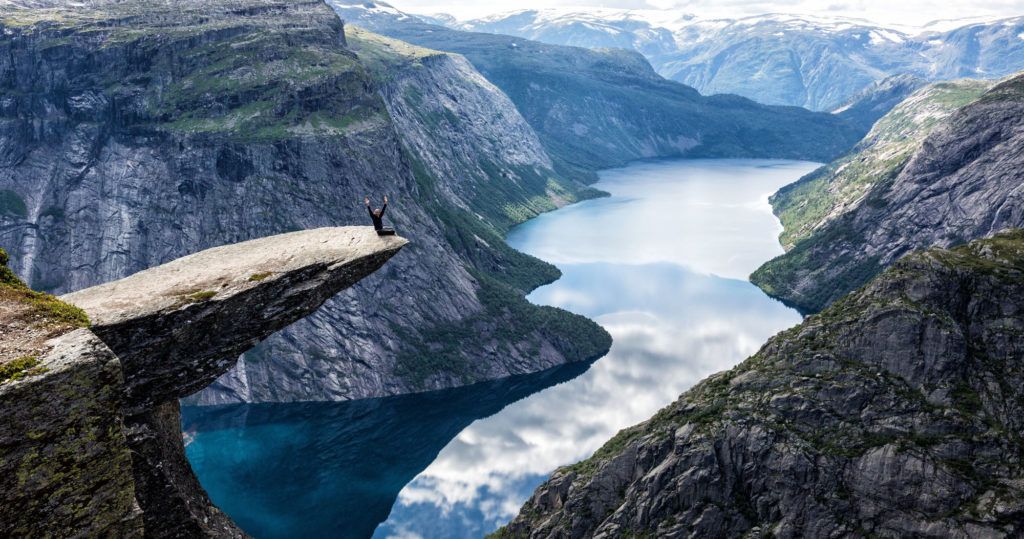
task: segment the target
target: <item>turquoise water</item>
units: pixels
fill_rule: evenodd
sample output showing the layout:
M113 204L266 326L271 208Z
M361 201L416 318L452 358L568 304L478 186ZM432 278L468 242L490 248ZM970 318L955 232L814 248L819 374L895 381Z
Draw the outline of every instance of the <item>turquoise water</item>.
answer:
M752 160L671 160L638 163L602 173L598 186L613 196L577 204L533 219L510 233L510 245L560 266L564 278L531 294L531 302L558 306L593 318L611 333L615 341L609 355L589 365L572 365L542 373L435 393L350 402L236 406L183 410L183 426L190 441L186 450L195 472L213 500L254 537L480 537L511 518L536 486L557 467L585 458L620 429L642 421L708 374L729 368L754 352L770 336L799 322L800 316L748 283L745 277L764 261L782 252L776 238L781 229L767 203L767 195L818 166L809 162Z

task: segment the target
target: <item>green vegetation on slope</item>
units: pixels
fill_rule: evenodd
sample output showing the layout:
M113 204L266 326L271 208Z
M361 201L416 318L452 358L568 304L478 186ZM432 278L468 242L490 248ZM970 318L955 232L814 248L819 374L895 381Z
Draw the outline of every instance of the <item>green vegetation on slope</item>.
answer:
M13 301L29 306L34 316L38 318L37 323L53 326L69 327L88 327L90 323L87 314L80 309L64 302L49 294L35 291L27 287L14 273L7 265L8 261L8 254L0 248L0 301Z
M0 23L17 29L29 26L54 35L47 42L56 54L77 55L102 63L103 57L124 54L140 61L107 63L104 69L89 70L79 76L105 89L106 98L124 104L119 120L134 130L155 130L173 133L223 135L241 142L272 141L311 135L344 135L365 122L378 121L385 113L378 99L365 99L368 76L356 57L339 42L343 32L341 20L315 16L321 5L287 4L272 0L254 1L246 7L232 2L169 4L152 0L136 0L129 3L104 3L72 9L12 9L0 19ZM297 11L295 16L277 16L283 10ZM295 26L301 20L306 26Z
M763 264L750 277L750 281L771 296L784 299L787 304L805 313L820 311L841 292L857 288L884 269L876 256L851 264L846 263L856 260L854 253L847 252L835 261L827 251L817 248L822 245L844 246L857 244L863 240L847 223L847 218L840 218L816 233L810 238L797 244L790 251ZM798 299L788 297L785 293L792 288L792 283L802 278L805 268L820 267L824 264L835 264L843 270L831 278L828 286L815 288Z
M1012 100L1013 101L1019 101L1024 99L1024 77L1019 76L1013 76L997 84L992 90L982 97L981 101L987 102Z
M978 99L993 84L988 81L963 80L959 81L935 83L917 91L879 120L868 134L851 153L808 175L796 182L779 190L769 199L784 228L779 240L786 249L790 249L837 216L861 202L868 191L876 184L895 177L910 158L920 147L927 135L954 111Z
M585 461L562 468L528 500L515 520L492 537L588 536L636 523L655 537L698 529L703 518L716 515L710 526L732 525L730 535L753 535L747 530L800 530L807 523L778 520L798 508L814 516L819 527L866 523L871 531L930 529L938 523L946 530L960 530L984 521L994 529L1012 530L1021 523L1019 510L1004 511L984 501L998 492L1004 507L1019 507L1024 490L1008 486L1019 480L1024 444L1019 427L1024 407L1020 297L1024 283L1024 230L1013 230L951 249L930 249L909 254L864 287L771 339L754 355L731 370L708 377L645 422L621 431ZM884 526L863 515L849 518L849 507L881 503L899 517ZM904 470L896 481L886 470L895 465ZM933 497L922 506L920 495Z
M413 66L418 68L423 67L422 60L445 53L417 46L401 41L370 32L355 26L347 25L345 29L347 42L350 49L357 54L360 61L369 68L378 80L388 81L393 70Z
M457 171L458 182L449 182L449 187L459 199L480 215L502 235L512 226L564 204L604 194L580 183L593 178L544 166L502 163L501 133L488 133L478 137L478 128L467 123L474 121L464 117L465 109L459 109L458 90L467 91L477 83L475 79L450 81L454 95L424 95L424 92L436 92L437 76L429 74L429 69L445 73L456 67L451 54L415 46L352 26L346 26L348 45L370 69L390 103L397 107L415 120L404 135L409 138L455 140L462 136L477 145L447 154L440 149L444 144L420 149L443 163L448 169ZM502 118L509 111L496 111L496 117ZM490 90L478 88L482 93Z
M395 374L421 388L429 378L439 377L455 379L465 384L486 379L488 365L484 358L494 354L489 347L498 347L497 354L509 354L511 345L533 354L539 353L542 340L552 341L569 362L594 359L607 352L612 340L605 330L589 319L560 309L530 304L523 296L534 288L554 281L562 275L555 266L511 248L503 240L504 231L466 212L452 208L437 195L436 182L418 159L409 156L424 202L443 223L447 241L468 259L468 270L478 282L477 296L483 307L482 311L457 322L428 328L419 338L409 335L403 340L404 350L397 358ZM481 342L481 335L489 335L487 342Z

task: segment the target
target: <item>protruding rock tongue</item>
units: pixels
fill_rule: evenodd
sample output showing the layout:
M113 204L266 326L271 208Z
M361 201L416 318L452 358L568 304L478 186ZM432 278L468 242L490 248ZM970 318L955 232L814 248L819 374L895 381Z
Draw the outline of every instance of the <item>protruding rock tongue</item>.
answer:
M239 355L275 332L315 311L328 299L378 269L408 242L400 237L380 237L369 227L346 227L309 230L268 237L207 250L134 274L124 279L65 295L62 299L85 310L93 321L92 329L121 359L125 376L126 412L131 415L188 395L210 384L234 365Z

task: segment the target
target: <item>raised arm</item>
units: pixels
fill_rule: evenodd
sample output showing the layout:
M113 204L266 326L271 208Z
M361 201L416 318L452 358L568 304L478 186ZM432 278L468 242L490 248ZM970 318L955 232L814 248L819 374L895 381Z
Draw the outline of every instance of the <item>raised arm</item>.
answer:
M385 195L383 199L383 205L380 211L381 212L381 216L382 218L387 207L388 201L388 199L386 195Z

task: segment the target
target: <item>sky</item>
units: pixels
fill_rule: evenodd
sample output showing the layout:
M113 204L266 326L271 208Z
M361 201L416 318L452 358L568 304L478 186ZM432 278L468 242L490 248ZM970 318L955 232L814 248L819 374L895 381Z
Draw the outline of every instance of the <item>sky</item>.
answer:
M603 1L571 0L507 0L493 1L467 0L390 0L391 4L404 11L423 14L447 13L462 19L475 18L490 14L521 9L534 9L550 7L591 7L668 10L695 14L701 17L731 18L769 13L779 13L852 17L865 19L888 26L921 26L936 19L960 19L970 17L997 18L1024 15L1024 0L773 0L607 0Z

